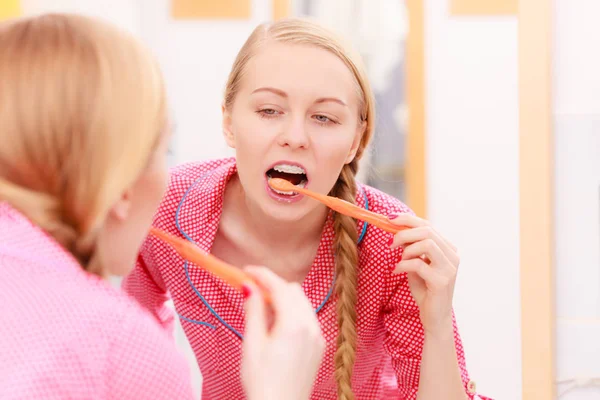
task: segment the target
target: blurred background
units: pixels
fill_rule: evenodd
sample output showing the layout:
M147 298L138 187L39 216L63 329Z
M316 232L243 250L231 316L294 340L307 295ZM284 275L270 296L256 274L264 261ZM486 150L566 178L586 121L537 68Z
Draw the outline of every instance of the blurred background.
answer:
M54 11L79 13L101 17L129 30L153 50L163 67L177 129L173 144L172 164L233 155L222 140L220 108L225 81L236 53L257 23L289 16L312 16L346 36L363 55L377 99L378 116L375 140L361 168L359 179L403 200L420 215L428 219L460 248L462 262L455 294L455 310L465 347L468 367L480 393L505 400L600 399L600 50L600 1L594 0L85 0L0 0L0 18ZM192 368L198 394L202 379L184 336L178 328L177 339Z

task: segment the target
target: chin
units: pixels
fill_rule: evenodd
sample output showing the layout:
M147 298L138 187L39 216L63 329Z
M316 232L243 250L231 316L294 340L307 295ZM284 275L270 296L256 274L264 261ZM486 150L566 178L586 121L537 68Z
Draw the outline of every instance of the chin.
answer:
M278 203L272 199L267 199L267 201L263 203L261 207L264 214L270 216L272 219L283 222L296 222L302 220L311 210L305 204L291 203L293 204L282 202Z

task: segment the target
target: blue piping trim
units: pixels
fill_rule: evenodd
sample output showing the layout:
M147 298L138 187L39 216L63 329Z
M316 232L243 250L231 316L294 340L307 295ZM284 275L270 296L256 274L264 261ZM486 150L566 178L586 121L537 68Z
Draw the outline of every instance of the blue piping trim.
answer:
M242 335L230 325L224 321L220 315L213 309L207 301L200 293L191 280L189 275L188 262L184 261L184 268L187 281L195 293L212 314L228 329L241 339L243 340L243 335ZM195 244L198 244L180 227L179 217L184 201L189 193L200 181L206 177L209 173L205 173L192 184L186 191L182 197L176 211L175 218L175 224L178 231L189 241ZM331 286L326 296L320 305L316 308L315 313L317 313L323 308L330 298L333 292L335 285L335 275L334 275ZM179 314L178 317L188 322L209 327L216 330L216 326L205 322L192 320ZM357 244L361 243L367 231L368 223L364 222L362 230L358 240ZM367 211L369 209L368 198L366 192L362 186L361 188L365 202L365 207Z
M366 234L367 230L368 223L366 221L363 223L363 227L361 233L357 242L357 244L360 244L364 238L365 234ZM365 203L365 208L368 212L369 208L369 204L368 199L366 192L362 186L361 187Z
M206 322L198 321L190 319L185 317L180 314L177 314L179 317L181 319L188 322L195 324L206 326L214 330L215 328L216 330L216 326Z
M200 293L191 280L189 274L188 265L188 261L184 262L184 267L187 280L190 286L191 286L195 293L200 299L212 314L228 329L241 339L243 339L242 335L230 325L223 320L220 316L210 305L206 300Z
M189 273L188 262L184 261L184 269L188 283L195 293L212 314L227 328L233 332L237 336L241 339L243 339L242 335L230 325L223 320L221 316L217 313L200 293L191 280ZM175 218L175 223L178 230L187 240L195 244L198 244L180 227L179 217L184 201L189 193L200 181L206 177L210 173L205 173L192 184L185 192L177 208ZM200 325L204 325L207 323L203 323Z
M325 298L321 304L317 308L315 312L318 313L324 306L332 295L335 285L335 275L334 275L331 286ZM360 244L363 240L367 230L368 223L364 222L362 230L358 240L356 244ZM368 198L366 192L361 185L361 189L364 197L365 203L365 209L369 211L369 207Z
M317 308L314 313L318 313L325 305L331 296L333 292L335 285L335 273L334 275L331 286L326 296L323 301Z
M179 215L184 202L184 201L189 193L201 180L205 178L208 173L205 173L192 184L186 191L182 197L176 211L175 219L175 223L178 230L186 239L195 244L196 244L191 237L188 236L186 232L184 232L180 225L179 220Z

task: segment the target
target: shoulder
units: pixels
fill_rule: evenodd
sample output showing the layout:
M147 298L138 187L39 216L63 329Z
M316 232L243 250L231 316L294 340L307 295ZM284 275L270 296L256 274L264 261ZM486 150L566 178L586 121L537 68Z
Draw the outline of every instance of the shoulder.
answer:
M413 213L413 211L405 204L401 201L390 195L370 186L361 184L359 187L367 198L368 204L368 209L373 212L387 216L395 214L408 213ZM358 196L362 196L360 192Z
M134 362L130 357L158 360L162 358L177 360L177 357L172 358L177 352L175 344L165 330L161 329L149 312L141 306L121 289L113 286L103 281L99 281L95 280L88 287L89 296L85 298L84 305L89 315L104 325L104 332L111 344L111 352L110 357Z
M181 203L182 198L196 186L203 179L213 175L225 175L231 168L235 167L235 158L223 158L218 159L196 162L182 164L171 168L168 187L154 218L154 226L170 231L174 229L171 222ZM204 185L203 190L218 189L217 185ZM201 201L200 206L205 205Z
M134 322L143 321L145 317L145 310L143 309L121 289L110 283L90 274L83 272L88 276L84 277L85 283L80 285L81 287L80 291L85 293L70 293L73 297L78 297L82 306L86 308L86 313L97 320L103 321L105 333L113 340L119 337L122 332L125 322L129 323Z
M181 164L170 169L170 179L165 200L169 198L170 195L181 195L187 191L191 185L200 179L220 169L230 167L235 165L235 158L223 158L219 159L215 159Z
M121 351L111 353L111 358L129 362L135 364L138 358L151 359L160 363L167 361L178 364L180 360L179 354L175 343L171 338L168 332L161 328L147 310L141 307L138 303L121 292L118 300L114 302L118 310L118 318L120 321L117 329L113 330L115 334L112 339L114 349L120 347Z
M119 289L109 287L110 299L102 308L97 310L99 319L111 322L109 335L110 351L107 358L107 370L110 374L110 393L116 398L130 398L151 399L164 396L173 396L184 399L191 399L191 393L190 371L186 361L167 332L160 328L152 316L136 302Z
M385 216L399 215L405 213L415 214L405 203L375 188L365 185L360 185L358 196L363 196L364 199L357 198L358 202L362 207L372 212ZM389 249L388 244L391 234L384 231L382 229L370 224L367 229L364 239L363 238L364 247L372 251L380 252Z

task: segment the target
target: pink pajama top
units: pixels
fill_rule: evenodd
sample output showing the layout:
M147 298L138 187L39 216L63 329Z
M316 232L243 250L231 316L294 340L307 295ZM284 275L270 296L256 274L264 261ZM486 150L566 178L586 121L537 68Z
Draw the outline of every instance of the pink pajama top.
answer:
M169 246L150 236L143 246L135 269L124 283L125 289L142 303L164 327L171 329L174 315L164 304L168 299L172 299L203 376L203 400L244 399L240 377L241 345L244 333L244 312L242 295L224 282L202 269L187 263ZM353 389L358 400L394 399L415 400L417 395L424 335L417 306L412 297L405 274L394 275L391 270L400 261L401 252L390 249L388 243L391 235L378 228L359 222L356 227L359 235L359 270L357 314L358 349L353 378ZM169 189L155 217L154 226L191 241L210 253L222 214L224 193L228 181L237 172L235 159L231 158L182 165L173 170ZM333 293L335 256L333 248L334 233L331 217L324 227L317 254L302 286L313 306L327 342L327 350L314 385L311 400L337 400L333 363L337 334L336 297ZM411 212L401 202L371 187L360 185L355 197L358 205L384 215ZM455 324L455 344L465 392L471 400L480 398L467 370L461 339Z
M154 319L125 294L99 278L84 271L69 253L56 242L7 203L0 202L0 400L31 399L121 399L125 400L192 399L189 368L164 330L160 328Z

